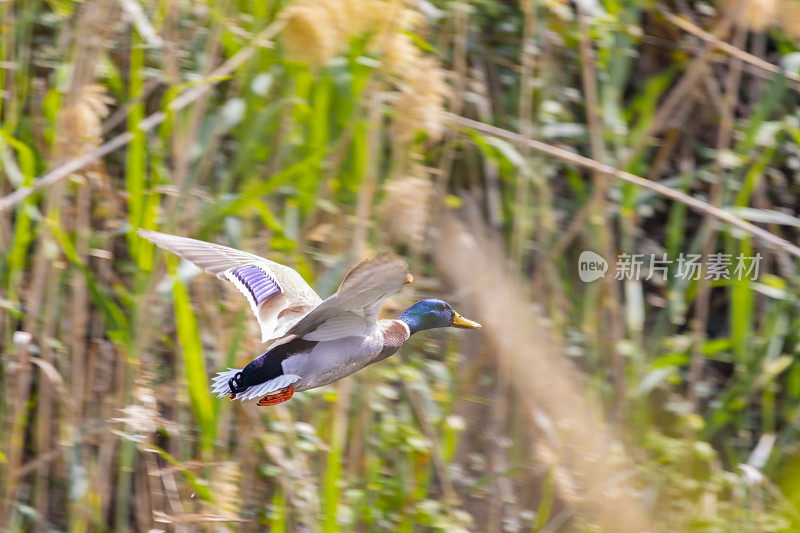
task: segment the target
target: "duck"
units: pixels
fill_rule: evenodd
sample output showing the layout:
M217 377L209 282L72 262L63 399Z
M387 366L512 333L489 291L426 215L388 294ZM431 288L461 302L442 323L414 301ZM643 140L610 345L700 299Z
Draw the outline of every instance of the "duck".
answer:
M257 399L260 406L276 405L288 401L295 393L328 385L392 355L414 334L430 329L447 327L481 330L481 324L461 316L444 300L433 298L419 300L393 319L379 319L379 314L387 299L413 280L405 261L392 252L383 252L356 264L347 274L335 293L323 300L294 269L251 253L221 245L140 228L138 234L155 245L192 263L204 271L230 283L243 294L260 327L261 341L267 345L267 350L242 368L228 368L217 373L211 384L211 391L221 398L226 396L243 401Z

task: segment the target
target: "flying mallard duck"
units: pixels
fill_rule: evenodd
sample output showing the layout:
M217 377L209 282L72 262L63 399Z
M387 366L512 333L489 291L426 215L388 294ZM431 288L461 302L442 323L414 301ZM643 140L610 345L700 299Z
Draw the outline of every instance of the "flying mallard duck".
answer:
M346 276L336 293L323 301L295 270L256 255L219 245L183 237L139 229L138 234L156 245L188 260L207 272L232 282L247 299L261 329L262 342L271 342L269 349L242 369L229 369L218 373L213 380L212 391L220 397L228 395L241 401L261 397L257 405L273 405L289 400L295 392L327 385L395 353L412 334L427 329L445 327L480 329L481 325L461 316L442 300L424 299L409 307L395 319L378 320L379 311L389 297L413 279L404 261L392 253L383 253L359 263Z

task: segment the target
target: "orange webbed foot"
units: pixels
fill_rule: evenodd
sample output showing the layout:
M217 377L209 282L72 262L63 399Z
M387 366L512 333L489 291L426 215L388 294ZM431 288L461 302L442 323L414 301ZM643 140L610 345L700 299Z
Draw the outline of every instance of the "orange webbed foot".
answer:
M267 406L276 405L287 401L291 399L296 390L296 387L287 387L275 393L272 393L265 396L258 401L258 406Z

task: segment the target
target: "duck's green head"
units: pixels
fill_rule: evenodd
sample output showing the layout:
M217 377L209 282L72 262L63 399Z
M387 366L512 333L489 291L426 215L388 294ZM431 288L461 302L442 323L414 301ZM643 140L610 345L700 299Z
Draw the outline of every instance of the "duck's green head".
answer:
M447 327L452 327L468 329L481 329L481 324L465 318L458 314L447 302L437 299L424 299L407 308L398 318L408 325L411 334L427 329Z

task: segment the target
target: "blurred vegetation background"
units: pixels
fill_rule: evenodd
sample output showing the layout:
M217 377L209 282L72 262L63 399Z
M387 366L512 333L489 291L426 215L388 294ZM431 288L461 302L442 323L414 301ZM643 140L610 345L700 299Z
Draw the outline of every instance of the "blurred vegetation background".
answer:
M800 312L797 241L800 234L800 3L796 0L651 1L475 0L0 0L0 529L10 531L261 531L800 531ZM390 247L407 257L418 282L388 304L387 317L420 296L442 295L487 326L480 335L437 331L415 337L397 355L333 386L297 395L290 403L266 409L211 398L208 377L221 367L241 365L263 351L246 304L234 290L161 253L134 234L142 226L246 249L296 268L324 297L333 292L349 266L372 251ZM580 282L576 258L590 248L614 264L619 253L763 255L758 279L682 281L672 274L645 280Z

